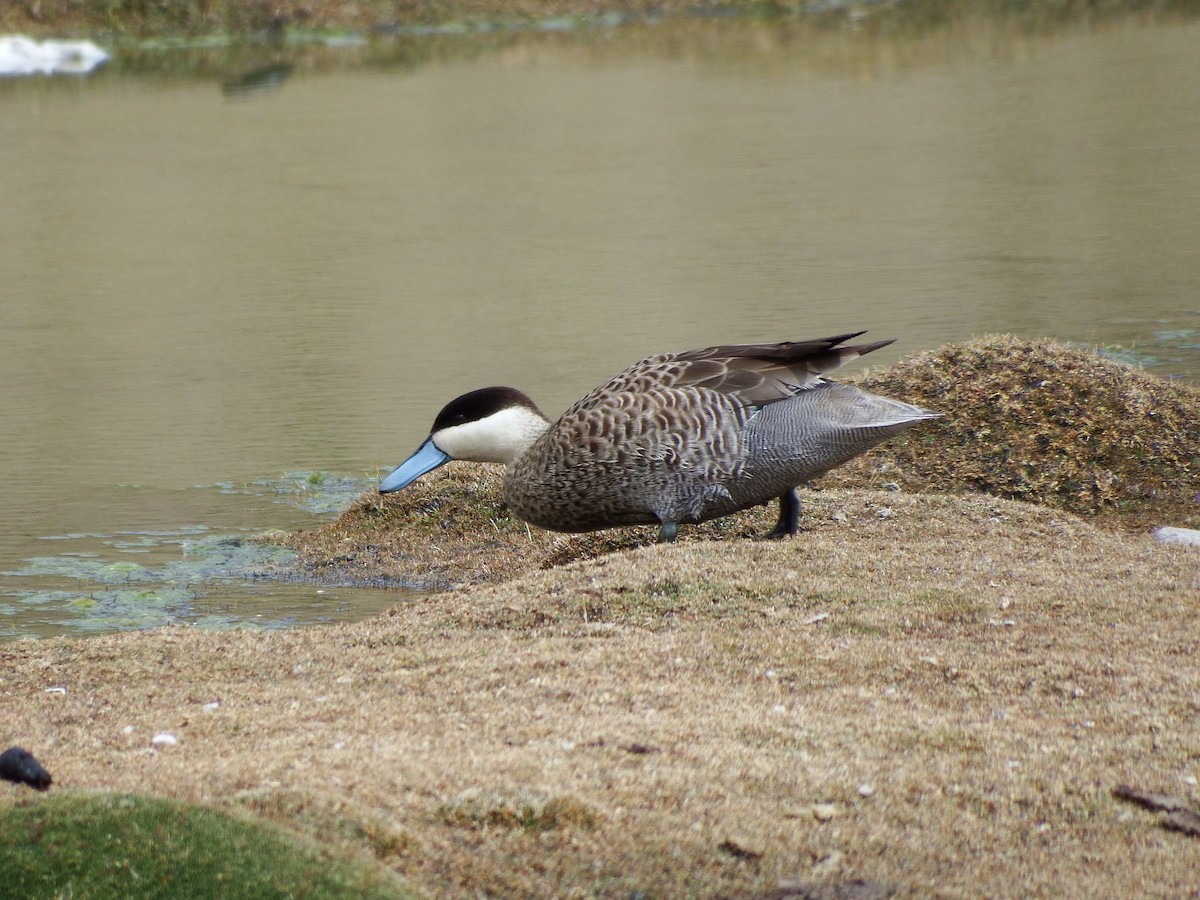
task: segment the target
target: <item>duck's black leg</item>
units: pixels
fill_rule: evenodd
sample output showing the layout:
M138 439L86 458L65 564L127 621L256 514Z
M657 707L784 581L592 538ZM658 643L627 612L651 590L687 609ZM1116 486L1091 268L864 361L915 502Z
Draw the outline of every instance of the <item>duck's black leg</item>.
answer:
M792 488L779 497L780 509L778 521L773 529L764 536L768 539L777 539L796 534L798 530L798 524L801 507L801 503L796 489Z

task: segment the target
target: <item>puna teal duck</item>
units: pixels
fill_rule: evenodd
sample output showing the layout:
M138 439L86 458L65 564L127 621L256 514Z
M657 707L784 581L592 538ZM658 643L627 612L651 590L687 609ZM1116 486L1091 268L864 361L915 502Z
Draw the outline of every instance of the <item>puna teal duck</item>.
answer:
M659 524L661 540L674 540L679 524L704 522L779 498L779 520L767 537L783 537L797 532L800 504L796 488L936 413L825 379L825 373L893 341L843 345L865 331L808 341L720 346L648 357L592 391L552 423L524 393L508 387L488 387L459 396L440 411L428 438L411 457L381 480L381 494L399 490L452 459L505 464L504 498L513 514L536 526L561 532L585 532L617 526Z

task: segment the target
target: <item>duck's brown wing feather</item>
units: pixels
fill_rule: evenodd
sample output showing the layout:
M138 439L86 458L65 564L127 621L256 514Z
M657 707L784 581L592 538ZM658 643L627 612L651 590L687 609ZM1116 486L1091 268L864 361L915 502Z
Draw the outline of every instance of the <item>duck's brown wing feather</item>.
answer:
M893 342L888 340L843 347L844 342L865 333L857 332L808 341L731 345L724 345L650 357L634 365L594 391L574 406L576 410L611 401L614 396L658 390L696 389L715 392L740 406L760 406L780 400L821 383L823 375L856 358Z

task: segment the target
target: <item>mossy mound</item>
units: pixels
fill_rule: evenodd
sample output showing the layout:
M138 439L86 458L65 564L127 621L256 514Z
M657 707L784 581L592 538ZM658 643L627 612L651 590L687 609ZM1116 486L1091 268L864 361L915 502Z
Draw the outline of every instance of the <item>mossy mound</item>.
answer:
M878 468L882 458L895 464L891 474L908 490L981 493L1036 503L1101 519L1103 524L1134 530L1156 525L1200 526L1200 390L1184 383L1168 381L1091 352L1048 341L991 336L917 355L883 371L869 374L858 382L862 387L937 410L943 416L826 478L826 484L860 484L863 472Z

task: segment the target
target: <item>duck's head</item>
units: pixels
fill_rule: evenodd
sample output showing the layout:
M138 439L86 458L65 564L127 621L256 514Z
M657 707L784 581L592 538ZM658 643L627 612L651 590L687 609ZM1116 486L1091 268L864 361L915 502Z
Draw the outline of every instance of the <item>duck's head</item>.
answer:
M549 422L533 402L522 392L506 387L490 387L469 392L448 403L436 417L429 437L410 457L382 480L379 487L381 493L394 492L407 486L421 476L451 460L461 460L510 464L547 430Z

